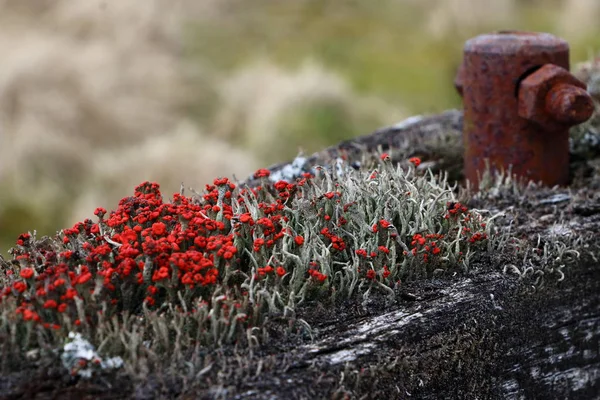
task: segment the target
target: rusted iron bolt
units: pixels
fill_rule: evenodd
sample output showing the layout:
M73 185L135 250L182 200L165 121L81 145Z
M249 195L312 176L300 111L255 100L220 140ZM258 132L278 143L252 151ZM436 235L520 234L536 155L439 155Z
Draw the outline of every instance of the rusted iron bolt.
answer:
M583 89L573 86L565 84L561 84L556 86L548 92L546 99L546 107L549 114L553 116L558 121L570 125L576 125L586 121L591 117L594 111L594 104L589 94Z
M475 189L479 187L479 180L489 165L492 171L507 170L521 177L550 186L567 184L569 180L569 128L588 119L594 111L594 104L583 83L569 73L569 47L566 41L546 33L503 31L478 36L465 43L463 61L453 84L463 99L464 109L463 134L465 175Z
M564 129L582 123L591 117L594 111L594 104L591 96L587 93L585 84L577 79L565 69L553 64L546 64L521 81L518 91L518 113L521 117L538 124L548 130Z

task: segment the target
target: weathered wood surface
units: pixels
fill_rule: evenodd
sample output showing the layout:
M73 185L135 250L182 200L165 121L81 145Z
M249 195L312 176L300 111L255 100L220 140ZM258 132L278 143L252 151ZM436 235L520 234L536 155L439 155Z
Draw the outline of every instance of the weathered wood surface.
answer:
M573 269L565 281L533 294L521 292L520 283L499 273L488 272L454 282L440 281L414 290L417 300L400 304L397 308L382 314L323 326L316 342L299 349L304 353L292 368L301 369L313 364L324 370L347 362L363 364L368 360L376 361L382 369L398 364L396 377L393 382L381 382L382 396L389 398L429 398L592 399L600 398L600 267L592 262Z
M493 265L484 265L471 276L442 279L406 285L391 305L382 298L373 298L370 302L350 301L328 310L316 309L304 316L313 326L314 340L286 344L274 337L262 352L218 368L223 380L219 385L196 392L198 398L251 399L457 399L600 399L600 267L588 257L578 266L570 270L564 280L532 293L518 278L494 271Z

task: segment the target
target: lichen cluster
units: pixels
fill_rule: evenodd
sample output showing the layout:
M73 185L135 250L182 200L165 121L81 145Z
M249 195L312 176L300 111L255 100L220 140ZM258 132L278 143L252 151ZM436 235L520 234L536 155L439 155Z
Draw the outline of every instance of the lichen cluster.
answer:
M392 300L403 281L428 278L446 273L468 272L473 259L493 250L504 241L494 228L490 214L469 209L459 202L445 178L419 168L419 158L395 166L384 153L375 169L357 171L347 166L318 168L316 176L308 175L294 183L268 181L269 170L256 171L265 184L255 188L238 188L226 178L218 179L201 195L175 194L172 201L164 203L157 184L143 183L132 197L124 198L114 212L97 209L98 222L87 220L61 232L54 238L37 238L33 232L21 235L11 252L13 260L1 260L1 308L0 333L7 352L15 357L3 363L14 363L30 350L55 348L72 332L82 333L101 350L134 363L136 352L181 353L183 349L232 343L255 345L267 339L264 323L279 318L289 321L289 332L311 332L307 324L295 317L297 308L317 301L328 303L358 295L367 298L374 290L387 294ZM130 331L125 341L122 331Z

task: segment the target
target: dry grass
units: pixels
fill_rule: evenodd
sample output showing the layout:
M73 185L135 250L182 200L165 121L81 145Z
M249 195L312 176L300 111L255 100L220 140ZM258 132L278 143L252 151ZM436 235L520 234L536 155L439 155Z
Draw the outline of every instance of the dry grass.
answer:
M224 81L220 88L221 107L216 116L215 135L240 143L252 153L271 163L282 161L281 155L294 156L301 149L311 153L319 150L326 146L332 139L337 142L366 132L381 121L392 121L400 118L407 113L393 108L388 104L375 98L360 97L354 94L347 83L338 75L328 71L316 61L307 61L298 70L288 71L267 61L263 61L247 66ZM316 112L315 107L332 114L339 113L339 121L346 120L342 127L336 126L338 121L332 121L330 128L343 128L337 131L332 131L328 137L317 135L329 127L325 126L315 132L307 121ZM327 125L328 121L324 119L323 124Z

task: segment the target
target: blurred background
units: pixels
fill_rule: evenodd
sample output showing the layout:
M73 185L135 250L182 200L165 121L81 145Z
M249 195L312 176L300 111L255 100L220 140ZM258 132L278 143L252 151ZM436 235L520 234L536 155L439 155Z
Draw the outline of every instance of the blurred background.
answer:
M244 179L255 169L292 158L301 150L308 153L414 115L461 107L452 84L465 40L478 34L506 28L550 32L570 41L572 63L591 59L600 49L600 0L113 0L0 0L0 253L5 253L21 232L37 230L39 234L50 234L90 216L98 205L113 210L121 198L132 194L135 186L145 180L158 181L166 198L178 191L181 183L199 189L219 175Z

